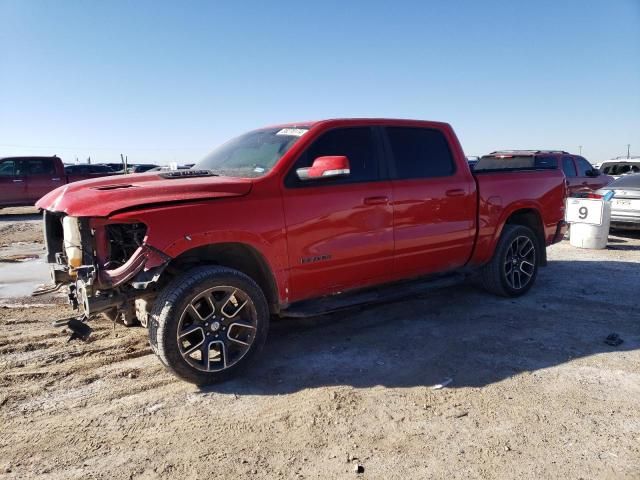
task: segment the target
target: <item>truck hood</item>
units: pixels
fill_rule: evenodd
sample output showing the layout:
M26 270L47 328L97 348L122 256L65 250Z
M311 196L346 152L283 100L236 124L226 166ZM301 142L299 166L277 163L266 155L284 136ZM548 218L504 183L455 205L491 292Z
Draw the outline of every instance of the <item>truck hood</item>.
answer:
M87 217L105 217L122 210L160 204L189 201L205 200L246 195L252 188L252 180L217 176L205 176L166 178L157 173L148 174L134 174L104 177L71 183L60 187L41 198L36 204L38 208L53 211L63 212L69 215Z

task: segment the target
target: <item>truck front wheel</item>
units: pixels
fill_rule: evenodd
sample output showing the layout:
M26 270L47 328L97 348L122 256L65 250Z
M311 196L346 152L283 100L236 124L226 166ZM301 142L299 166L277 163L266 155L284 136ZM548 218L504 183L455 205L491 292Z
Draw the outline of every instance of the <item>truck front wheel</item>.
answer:
M532 287L537 275L540 252L538 240L532 230L524 226L507 224L504 228L491 261L482 268L480 277L483 287L488 291L495 294L508 297L515 297L524 294Z
M238 271L224 267L208 266L195 268L186 272L169 283L155 301L150 318L149 329L150 343L162 362L177 376L189 382L199 385L206 385L227 380L246 367L262 348L265 342L269 325L269 312L265 296L257 284L249 277Z

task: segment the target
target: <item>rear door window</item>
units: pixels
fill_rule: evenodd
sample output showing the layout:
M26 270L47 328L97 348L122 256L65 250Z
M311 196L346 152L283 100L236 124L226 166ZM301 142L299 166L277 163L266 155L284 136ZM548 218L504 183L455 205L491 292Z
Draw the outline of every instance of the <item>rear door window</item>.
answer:
M20 169L23 175L31 176L44 175L51 175L55 173L54 163L53 163L52 159L44 158L34 158L32 159L25 159L21 161Z
M452 176L455 172L455 164L447 141L443 133L438 130L433 129L406 127L386 127L385 129L393 158L392 174L394 179L429 178Z
M577 173L575 165L572 158L573 157L565 156L563 157L562 158L562 169L566 177L568 178L577 176Z

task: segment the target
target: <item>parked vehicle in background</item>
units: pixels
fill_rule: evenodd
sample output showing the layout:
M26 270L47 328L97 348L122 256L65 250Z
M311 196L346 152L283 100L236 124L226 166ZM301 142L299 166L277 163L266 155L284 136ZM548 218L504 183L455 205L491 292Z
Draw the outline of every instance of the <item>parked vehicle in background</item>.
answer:
M167 166L157 166L147 171L150 172L156 172L171 171L173 167ZM194 165L178 165L176 170L186 170L190 169Z
M469 166L472 171L479 160L480 158L481 157L476 156L467 156L467 161Z
M614 195L611 201L611 228L640 230L640 174L622 176L604 188L597 192L605 196L608 192L613 191Z
M99 176L112 175L116 173L112 168L107 165L101 164L73 164L69 165L65 165L64 170L67 175L76 176L82 176L87 177L81 179L92 178L95 176Z
M453 129L446 123L409 120L345 119L286 125L255 130L225 143L189 170L164 171L81 182L45 196L37 204L44 212L47 253L55 281L71 283L71 299L87 316L99 313L130 324L135 316L149 328L150 344L163 363L179 377L200 385L228 379L249 363L265 343L271 315L307 317L350 305L389 298L389 291L406 296L413 287L406 282L370 293L361 289L419 278L443 287L475 274L489 292L511 298L526 293L534 283L539 266L546 265L546 246L562 240L567 228L564 221L565 179L558 169L530 167L472 173Z
M11 206L31 206L41 197L62 185L77 181L114 174L109 170L79 172L75 171L66 172L66 167L58 156L48 157L24 157L10 157L0 158L0 208ZM77 167L85 167L80 165L74 165L73 170ZM99 166L93 165L94 169Z
M503 150L493 152L480 158L479 162L475 165L474 170L478 171L508 168L538 168L561 169L566 177L569 194L573 195L578 193L591 192L598 190L613 181L612 177L603 174L583 157L563 151L545 150Z
M640 173L640 157L630 157L632 158L627 158L608 160L600 164L599 170L604 174L610 175L614 178L618 178L624 175L630 175Z
M160 166L153 164L138 164L136 165L135 165L131 168L129 168L129 173L143 173L158 167Z
M108 162L104 163L103 161L102 165L105 165L109 167L115 172L120 174L124 173L124 167L123 163L119 162Z

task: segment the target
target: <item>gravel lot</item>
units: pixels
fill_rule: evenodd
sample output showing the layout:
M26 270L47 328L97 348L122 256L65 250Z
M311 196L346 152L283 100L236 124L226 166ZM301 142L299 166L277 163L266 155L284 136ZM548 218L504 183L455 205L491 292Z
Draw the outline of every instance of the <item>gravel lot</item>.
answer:
M104 479L217 478L461 478L534 478L601 479L640 478L640 236L610 236L610 248L600 251L578 250L564 242L549 249L550 265L541 271L534 289L523 298L512 300L497 298L465 285L384 305L303 321L275 322L263 356L246 376L214 388L200 389L175 379L163 369L148 347L145 330L94 320L94 333L89 343L67 342L67 335L51 326L51 320L69 315L64 305L0 308L0 478ZM24 210L0 211L0 246L41 240L38 217ZM44 299L3 299L4 303L56 303L60 298ZM603 340L614 331L625 341L620 346L608 346ZM443 389L432 388L451 380Z

